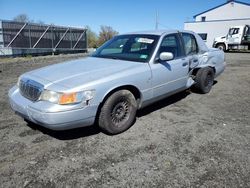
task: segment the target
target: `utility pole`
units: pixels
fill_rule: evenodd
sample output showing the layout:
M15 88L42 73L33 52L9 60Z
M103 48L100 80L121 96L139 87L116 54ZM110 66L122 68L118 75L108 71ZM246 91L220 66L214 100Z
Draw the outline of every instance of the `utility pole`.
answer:
M158 11L156 11L156 19L155 30L158 30L158 24L159 26L158 17Z

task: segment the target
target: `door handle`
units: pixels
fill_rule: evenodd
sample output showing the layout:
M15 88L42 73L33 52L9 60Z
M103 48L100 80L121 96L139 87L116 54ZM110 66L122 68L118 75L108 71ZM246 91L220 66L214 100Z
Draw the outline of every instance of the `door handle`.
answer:
M184 65L184 67L188 65L188 62L184 62L182 65L183 67Z

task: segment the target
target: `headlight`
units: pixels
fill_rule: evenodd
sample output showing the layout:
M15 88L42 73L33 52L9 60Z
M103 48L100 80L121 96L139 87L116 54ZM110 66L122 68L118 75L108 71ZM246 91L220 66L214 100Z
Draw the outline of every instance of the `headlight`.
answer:
M56 92L47 90L44 90L41 95L40 100L48 101L53 103L57 103L59 102L60 94Z
M79 103L83 101L86 102L90 100L94 97L94 90L83 91L79 92L65 93L61 93L48 90L44 90L41 95L40 100L48 101L53 103L63 105L70 104L74 104Z

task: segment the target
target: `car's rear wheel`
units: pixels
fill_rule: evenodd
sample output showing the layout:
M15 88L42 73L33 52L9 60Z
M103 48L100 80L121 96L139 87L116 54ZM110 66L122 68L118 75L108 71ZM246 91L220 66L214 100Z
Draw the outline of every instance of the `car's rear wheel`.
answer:
M118 134L125 131L126 130L133 124L135 119L137 108L137 104L136 100L134 96L130 91L126 90L120 90L115 92L110 96L108 98L104 103L100 111L98 123L101 129L102 129L109 134Z
M195 77L195 82L196 82L194 86L198 91L199 92L203 94L210 92L211 89L213 85L214 81L214 71L213 69L209 67L207 67L199 69Z

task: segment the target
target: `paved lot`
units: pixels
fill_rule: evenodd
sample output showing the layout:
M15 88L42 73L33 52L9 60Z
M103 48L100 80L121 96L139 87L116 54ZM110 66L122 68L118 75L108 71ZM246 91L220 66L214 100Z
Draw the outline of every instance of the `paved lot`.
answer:
M13 60L8 63L0 64L0 183L0 187L143 187L250 187L250 57L250 53L231 53L226 55L228 66L223 75L219 77L211 92L207 96L188 92L183 92L166 99L139 112L136 123L125 133L115 136L107 136L94 127L85 128L62 132L55 132L44 129L29 126L19 117L13 114L9 107L7 97L7 90L16 82L19 75L29 70L76 57L77 56L63 56L52 58L36 58L28 60Z

